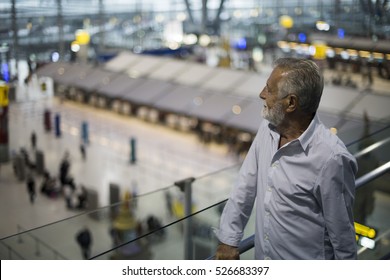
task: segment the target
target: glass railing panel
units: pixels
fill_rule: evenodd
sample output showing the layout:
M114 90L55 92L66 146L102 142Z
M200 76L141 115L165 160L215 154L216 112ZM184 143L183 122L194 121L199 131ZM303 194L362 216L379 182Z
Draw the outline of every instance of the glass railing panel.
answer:
M128 251L126 255L118 249L110 250L95 259L139 259L162 260L185 260L186 234L185 230L187 222L191 222L191 234L193 253L193 259L204 259L210 256L214 251L218 242L214 234L213 229L218 223L220 215L220 210L223 206L224 202L213 206L213 207L194 213L194 215L178 221L166 227L160 229L148 235L142 237L138 240L131 242L124 246L140 246L141 244L146 244L145 250L149 252L148 257L141 256L136 252Z
M169 215L165 198L165 193L173 190L177 186L172 186L165 189L130 199L126 201L85 213L38 228L9 237L1 240L0 255L8 255L11 247L14 258L30 259L53 259L54 254L59 255L55 258L70 259L83 259L80 248L76 240L76 235L82 228L86 227L90 230L93 242L92 245L91 256L108 250L114 246L120 245L137 236L115 236L116 229L123 227L134 227L135 230L145 233L149 232L162 225L173 221L177 218ZM34 253L36 245L41 249L39 254Z
M6 246L10 247L20 258L29 260L38 259L56 259L53 252L58 252L62 259L83 259L79 245L76 241L76 234L83 228L87 226L91 233L93 242L92 249L92 253L112 247L109 234L111 225L110 218L110 208L105 208L98 211L80 215L36 229L20 233L17 235L2 239L1 243ZM40 249L39 254L35 253L37 245Z
M192 188L193 206L195 210L200 210L210 206L223 200L227 199L233 187L236 180L239 169L241 165L237 165L233 167L227 168L222 170L206 176L198 178L192 183Z
M111 254L106 254L98 258L134 258L146 259L158 257L155 259L183 259L183 255L176 256L176 247L180 246L178 240L183 238L183 222L176 224L175 222L185 216L185 196L184 191L177 186L158 192L154 195L160 195L159 199L163 206L157 209L155 203L144 205L142 199L137 203L137 207L143 207L143 210L137 209L137 217L141 217L142 213L150 212L152 208L155 213L151 215L160 222L154 227L149 228L132 236L139 236L148 235L141 239L125 246L130 250L124 251L120 247ZM192 184L191 188L192 196L192 212L201 211L206 208L225 199L229 194L234 182L233 181L237 176L239 166L237 165L196 179ZM156 251L148 248L145 244L153 244L158 243L158 247L162 246L161 239L164 245L162 250L168 248L162 255ZM190 218L200 231L204 230L209 231L203 226L198 225L198 218ZM147 234L150 232L171 223L172 225L164 229L158 230L152 235ZM152 216L143 217L143 226L148 228L148 219ZM216 206L215 209L218 220L220 215L221 207ZM135 248L143 248L145 254L141 254L141 250L130 249ZM148 200L154 202L156 198ZM217 224L213 221L212 225ZM207 216L211 218L214 216Z
M384 122L370 122L368 129L365 125L364 120L358 119L354 119L356 120L351 119L346 122L344 126L339 129L337 134L339 138L343 140L343 142L347 145L360 139L368 135L374 135L381 132L385 130L389 131L390 128L388 124Z
M390 174L386 172L385 174L364 185L356 190L355 196L354 211L354 218L356 222L364 224L368 221L373 221L377 223L382 222L385 227L387 227L386 222L387 220L390 227L390 219L376 219L377 215L379 215L384 208L388 203L389 211L390 209L390 199L388 199L386 204L386 197L390 195ZM387 213L390 214L390 211Z
M359 259L378 259L389 253L390 253L390 244L389 240L390 232L390 184L390 174L387 173L382 176L369 183L357 190L355 201L355 220L368 228L363 229L363 234L360 238L359 243L361 244L359 247ZM374 229L376 234L373 236L366 236L374 233L369 229ZM367 248L363 248L363 245L366 244ZM362 240L363 237L368 237L369 239L365 238ZM373 245L373 249L369 247Z
M363 260L377 260L382 259L389 260L390 258L390 230L386 231L381 234L376 238L375 239L375 244L371 241L366 241L367 246L374 246L373 250L372 248L371 248L360 246L358 252L358 259Z
M384 144L373 151L374 155L381 161L388 161L390 156L390 143L385 140L390 138L390 127L388 126L377 130L369 135L365 136L361 135L355 138L358 140L345 142L348 149L352 154L356 154L366 148L381 141L385 141Z
M171 186L155 192L135 197L126 203L119 203L90 212L81 214L49 225L26 232L22 228L20 234L2 239L0 245L0 255L5 258L28 259L82 259L82 254L75 238L76 234L85 226L90 229L93 241L91 252L92 257L150 232L165 225L172 223L184 217L184 195L178 186ZM198 178L192 185L193 211L199 211L208 206L226 199L236 177L239 166L234 166L209 175ZM118 234L117 227L132 227L133 232L125 235ZM39 253L33 253L38 245ZM125 210L130 208L130 212Z
M181 260L186 259L186 238L188 237L185 232L186 223L191 222L191 245L192 250L191 259L195 259L204 260L214 255L218 244L218 241L215 235L215 229L219 227L221 213L226 202L223 201L208 208L195 213L192 216L176 222L162 229L158 230L151 234L145 236L141 236L139 240L131 242L125 246L129 246L134 243L139 244L147 244L146 249L148 254L142 256L136 253L125 255L118 250L111 250L97 257L96 259L140 259L163 260ZM254 215L252 215L245 230L244 237L245 239L254 233ZM254 259L254 254L253 250L251 250L243 255L241 259Z
M241 254L240 255L240 260L254 260L255 250L254 248L251 249Z

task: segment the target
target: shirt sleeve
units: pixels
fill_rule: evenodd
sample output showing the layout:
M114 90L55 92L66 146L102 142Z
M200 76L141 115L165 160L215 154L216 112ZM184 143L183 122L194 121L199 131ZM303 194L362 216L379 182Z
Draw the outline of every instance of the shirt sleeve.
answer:
M353 206L355 191L355 175L357 171L357 164L355 159L349 154L343 153L341 154L332 155L325 165L319 177L318 185L321 197L320 200L324 217L325 225L327 231L333 248L333 252L335 259L357 259L357 248L355 234L353 215Z
M243 236L243 232L246 225L251 214L256 197L257 175L257 150L259 146L258 133L255 138L241 167L237 182L232 192L221 216L220 227L217 231L216 234L219 241L231 246L238 246Z

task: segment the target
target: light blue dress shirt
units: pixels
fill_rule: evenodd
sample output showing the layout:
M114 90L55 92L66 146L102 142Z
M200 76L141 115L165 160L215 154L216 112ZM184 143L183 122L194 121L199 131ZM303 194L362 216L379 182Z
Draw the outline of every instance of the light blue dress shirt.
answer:
M290 142L278 149L280 135L271 128L268 121L263 120L240 170L236 186L233 190L221 217L220 228L216 231L219 241L232 246L237 246L243 236L243 232L254 205L256 204L255 259L308 259L312 260L335 259L357 259L357 252L353 216L353 205L355 189L355 175L357 171L357 164L355 159L347 150L341 140L322 124L316 115L306 131L296 140Z

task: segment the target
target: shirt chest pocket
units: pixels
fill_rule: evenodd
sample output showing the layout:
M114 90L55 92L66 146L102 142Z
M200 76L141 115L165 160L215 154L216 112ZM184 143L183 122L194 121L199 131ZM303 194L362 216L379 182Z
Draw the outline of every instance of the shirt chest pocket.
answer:
M291 206L288 208L303 207L309 207L313 210L318 207L317 201L313 193L315 178L315 174L303 166L301 161L301 163L275 161L270 167L268 171L268 191L272 192L273 202L281 206Z

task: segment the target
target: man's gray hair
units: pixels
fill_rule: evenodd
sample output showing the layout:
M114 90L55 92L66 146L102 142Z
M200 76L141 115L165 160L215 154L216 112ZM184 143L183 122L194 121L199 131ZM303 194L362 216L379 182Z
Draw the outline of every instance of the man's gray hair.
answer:
M289 94L295 94L298 98L298 102L301 110L309 114L315 113L317 111L322 95L324 84L323 77L317 64L311 60L294 58L279 58L274 63L274 67L282 69L284 74L278 85L279 97L283 97Z

